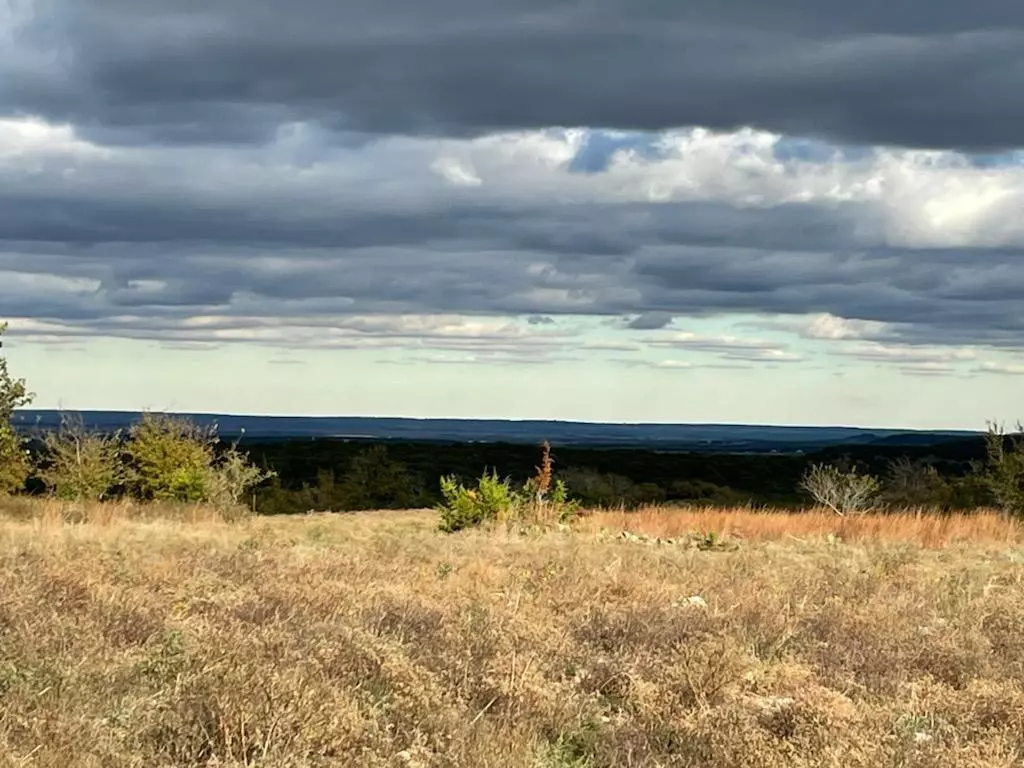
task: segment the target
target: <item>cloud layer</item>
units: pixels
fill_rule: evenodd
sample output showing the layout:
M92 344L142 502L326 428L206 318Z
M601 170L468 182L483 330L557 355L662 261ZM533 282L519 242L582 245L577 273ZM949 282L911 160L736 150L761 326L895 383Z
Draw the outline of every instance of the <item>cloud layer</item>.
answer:
M1024 124L1024 8L1005 0L884 3L835 0L660 0L639 4L625 0L435 0L429 4L411 0L304 0L289 4L268 0L169 3L158 0L8 0L2 19L6 39L0 55L0 103L8 115L29 113L77 125L98 140L130 143L265 142L284 124L311 121L347 141L370 135L478 136L496 132L575 126L657 131L693 124L727 131L745 126L848 143L995 151L1018 145Z
M307 0L288 6L261 0L173 3L150 0L13 0L0 11L0 311L18 332L49 340L89 335L155 339L174 344L258 343L267 345L407 350L411 361L519 362L650 351L640 364L672 369L701 354L727 366L807 364L803 343L832 346L831 359L896 366L909 373L1015 373L1018 362L981 360L979 348L1019 354L1024 331L1024 152L1024 8L1005 2L905 4L798 0L628 3L616 0L433 3ZM756 316L748 336L692 330L690 320Z

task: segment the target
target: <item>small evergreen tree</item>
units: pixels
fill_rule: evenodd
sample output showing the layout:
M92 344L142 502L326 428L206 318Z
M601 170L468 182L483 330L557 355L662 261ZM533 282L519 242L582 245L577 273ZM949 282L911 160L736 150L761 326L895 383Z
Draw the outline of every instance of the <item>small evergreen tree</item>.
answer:
M204 427L184 418L163 414L147 414L129 432L130 439L124 449L127 460L127 483L130 493L139 499L187 502L209 502L226 505L242 504L247 491L274 475L250 463L249 456L238 450L237 441L221 451L216 425Z
M411 476L403 463L390 459L386 446L376 445L354 457L347 473L340 484L340 497L345 509L354 510L377 509L402 509L414 506L421 500Z
M984 476L994 499L1004 512L1015 515L1024 515L1024 426L1018 423L1016 435L1006 435L1004 428L991 421L987 426L986 445L988 462Z
M897 508L925 507L938 508L947 508L950 503L951 490L948 483L930 463L920 460L915 461L905 456L890 462L887 473L883 481L879 501L890 507Z

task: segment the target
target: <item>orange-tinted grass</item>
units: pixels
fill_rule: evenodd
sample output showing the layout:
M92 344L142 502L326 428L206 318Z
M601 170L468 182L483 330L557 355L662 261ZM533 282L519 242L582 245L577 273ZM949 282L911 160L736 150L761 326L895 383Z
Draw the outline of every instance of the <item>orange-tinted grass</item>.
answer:
M713 532L722 536L758 540L827 537L830 533L846 541L889 541L912 542L928 548L942 548L958 542L979 542L1014 545L1024 541L1024 526L1015 520L991 511L968 514L944 514L926 510L881 514L869 514L841 517L833 513L814 510L797 512L757 511L745 508L731 509L649 507L632 512L614 511L593 513L580 520L579 527L584 530L627 530L634 533L660 537L675 537L694 532Z
M66 501L53 498L43 498L16 496L0 497L0 522L31 523L45 527L58 527L68 524L110 525L148 521L170 521L194 524L230 521L247 517L247 510L243 507L231 507L208 504L164 502L143 503L126 500L103 502L84 502Z

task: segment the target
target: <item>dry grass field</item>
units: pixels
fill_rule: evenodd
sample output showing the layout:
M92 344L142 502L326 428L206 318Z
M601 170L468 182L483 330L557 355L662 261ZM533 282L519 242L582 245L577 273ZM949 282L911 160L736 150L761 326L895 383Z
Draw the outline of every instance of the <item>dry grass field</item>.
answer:
M388 513L222 521L209 511L89 507L0 501L0 766L356 766L550 768L613 766L944 766L1020 766L1024 764L1024 550L1020 528L997 517L947 518L926 515L842 520L825 516L654 510L587 516L571 530L523 533L504 529L445 536L430 513Z

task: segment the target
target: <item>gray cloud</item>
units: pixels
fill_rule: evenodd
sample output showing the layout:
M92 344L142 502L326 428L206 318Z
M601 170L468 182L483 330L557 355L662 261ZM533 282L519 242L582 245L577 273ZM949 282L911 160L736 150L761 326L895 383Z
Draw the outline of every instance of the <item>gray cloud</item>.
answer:
M850 143L993 149L1017 146L1024 126L1024 7L1002 0L883 3L850 3L843 0L702 0L684 3L662 0L641 5L625 0L587 0L571 4L546 0L437 0L428 4L409 0L302 0L287 5L273 0L214 0L203 4L140 0L39 0L13 3L7 14L8 40L0 54L0 111L8 115L35 114L73 123L98 141L129 144L262 142L292 122L315 122L342 142L364 142L374 135L398 133L463 136L504 129L586 126L655 130L691 124L726 129L744 125ZM600 160L581 160L582 171L600 168Z
M765 210L704 203L552 204L422 202L392 211L337 210L323 212L267 194L256 199L248 216L244 199L197 203L180 198L141 197L129 210L106 202L102 188L83 188L77 196L64 192L60 207L20 203L13 188L4 187L0 195L0 301L5 316L51 318L102 333L124 333L112 316L143 317L170 324L200 314L289 319L374 313L476 313L547 317L570 314L631 316L650 329L672 316L709 316L727 312L786 314L826 312L842 317L893 324L885 336L917 344L939 343L1020 346L1024 320L1018 310L1022 295L1007 288L1021 271L1020 252L1012 249L900 249L873 243L853 214L859 207L825 209L808 205ZM145 323L133 321L136 334L148 332ZM966 280L972 288L948 299Z
M632 330L656 330L664 328L672 324L674 318L670 313L662 312L645 312L628 321L625 326Z
M653 128L695 123L719 128L748 124L848 141L995 148L1019 143L1024 133L1024 10L1008 2L850 4L831 0L628 4L620 0L476 2L303 2L289 8L261 0L173 3L150 0L21 0L0 48L0 115L38 114L75 128L30 152L0 147L0 246L0 314L48 321L49 336L99 334L195 345L238 340L271 324L347 332L302 342L334 348L414 348L428 337L434 347L470 356L489 346L512 360L529 342L551 359L574 346L545 334L564 327L553 319L576 314L609 317L615 327L654 332L677 318L737 313L784 316L826 313L870 324L861 338L908 344L1023 346L1024 270L1015 225L1022 185L1013 179L994 210L962 222L962 189L985 191L985 179L959 176L930 208L918 200L944 180L872 167L850 182L845 165L817 172L773 165L785 151L807 156L835 149L788 140L760 157L736 143L702 165L711 142L670 153L651 137L590 132L569 157L527 149L504 156L502 147L399 140L388 134L471 136L494 129L572 125ZM524 317L530 340L482 334L475 341L365 325L368 315L439 314ZM705 349L750 364L796 360L785 348ZM910 247L921 232L945 242L972 241L972 231L996 233L986 247ZM889 356L879 361L928 368L944 360ZM641 158L624 172L611 161L620 148ZM109 145L61 149L78 135ZM218 325L193 323L196 316L216 316Z

